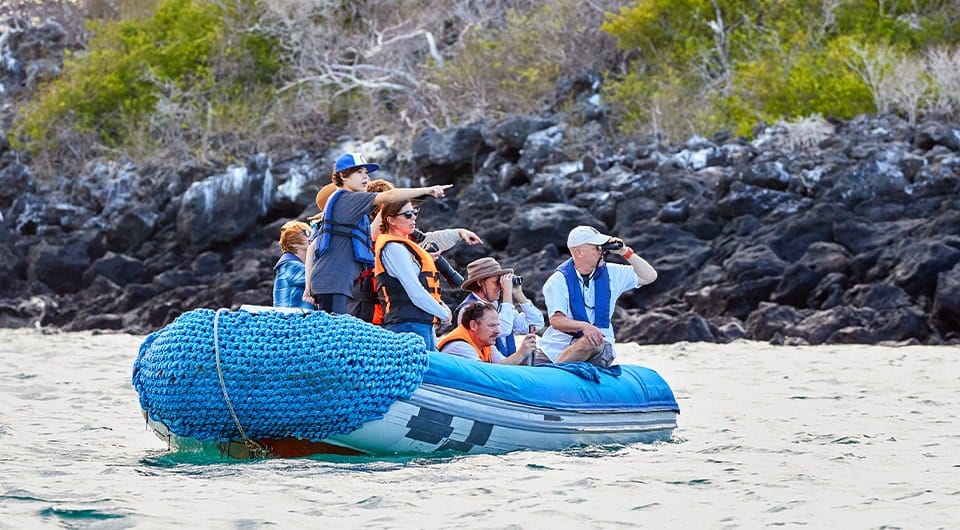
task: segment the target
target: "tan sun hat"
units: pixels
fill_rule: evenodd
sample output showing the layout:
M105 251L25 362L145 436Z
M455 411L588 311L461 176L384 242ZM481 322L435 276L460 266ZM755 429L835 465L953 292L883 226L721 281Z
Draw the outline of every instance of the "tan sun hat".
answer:
M466 291L470 291L473 284L487 278L495 276L500 276L513 272L512 268L503 269L494 258L484 257L473 261L467 265L467 270L466 281L465 279L460 288Z

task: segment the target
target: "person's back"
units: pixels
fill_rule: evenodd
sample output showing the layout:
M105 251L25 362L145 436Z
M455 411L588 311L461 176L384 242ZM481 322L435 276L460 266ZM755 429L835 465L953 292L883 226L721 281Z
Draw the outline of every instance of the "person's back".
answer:
M311 229L306 223L293 221L283 224L279 241L282 254L275 267L276 272L273 290L273 306L278 307L296 307L304 309L314 309L314 304L302 300L305 287L305 266L304 261L308 244L307 239Z

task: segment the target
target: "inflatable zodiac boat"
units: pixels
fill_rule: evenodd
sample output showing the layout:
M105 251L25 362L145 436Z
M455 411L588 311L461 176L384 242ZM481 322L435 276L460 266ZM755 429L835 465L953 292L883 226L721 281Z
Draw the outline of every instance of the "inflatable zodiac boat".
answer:
M346 315L330 315L323 312L285 312L253 307L237 311L198 309L183 314L168 326L149 335L141 346L132 377L147 424L175 450L217 450L232 457L293 457L317 454L368 455L422 454L439 452L502 453L518 450L555 450L582 445L615 444L668 440L677 424L678 407L671 389L655 371L640 366L626 365L600 369L584 362L533 367L492 365L425 350L422 339L412 334L397 334Z

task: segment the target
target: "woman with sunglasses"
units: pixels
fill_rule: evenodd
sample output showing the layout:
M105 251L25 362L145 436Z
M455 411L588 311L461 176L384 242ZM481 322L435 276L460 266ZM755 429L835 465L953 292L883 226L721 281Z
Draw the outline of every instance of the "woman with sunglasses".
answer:
M373 276L373 269L366 269L355 281L353 286L352 297L348 304L348 313L365 321L379 325L383 325L383 313L375 280ZM470 245L481 244L482 240L472 231L461 228L454 229L441 229L425 233L415 232L411 238L417 242L422 248L429 249L431 244L435 244L438 252L443 252L451 248L461 240ZM382 206L375 204L369 216L371 220L371 237L375 243L381 232L382 219L379 213ZM383 179L375 179L367 185L366 192L381 193L396 188L391 182ZM438 256L436 252L428 250L434 256Z
M432 257L409 237L416 228L417 209L408 201L385 203L380 211L381 223L381 232L374 247L375 264L374 273L383 307L383 326L391 331L416 333L422 337L428 350L436 351L435 323L449 324L452 316L451 310L440 300L440 275Z

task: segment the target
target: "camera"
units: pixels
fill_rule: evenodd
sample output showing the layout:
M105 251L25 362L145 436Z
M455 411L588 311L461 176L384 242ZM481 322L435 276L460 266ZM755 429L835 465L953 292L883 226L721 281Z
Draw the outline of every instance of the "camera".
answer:
M611 241L604 244L599 246L599 247L602 252L606 252L621 249L624 245L622 241Z
M455 289L459 289L464 280L463 276L440 254L434 261L437 268L440 273L446 280L449 285ZM430 242L422 248L429 253L434 253L440 250L439 245L435 242ZM417 242L421 242L425 239L425 235L421 232L415 231L411 238Z
M523 277L518 275L514 275L512 278L512 282L513 286L522 286L523 284Z
M426 238L426 234L418 229L414 229L414 231L410 235L410 239L419 244L423 242ZM427 252L433 252L435 251L429 250Z

